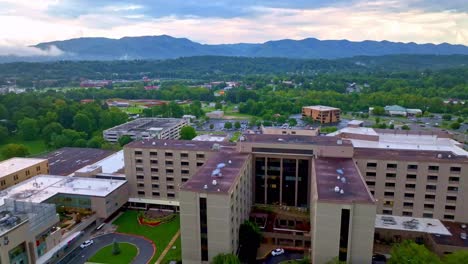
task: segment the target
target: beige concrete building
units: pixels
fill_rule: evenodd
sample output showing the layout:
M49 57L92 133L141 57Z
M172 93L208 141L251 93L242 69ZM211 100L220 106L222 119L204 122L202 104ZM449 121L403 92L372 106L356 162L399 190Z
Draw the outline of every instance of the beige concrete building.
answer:
M239 153L232 149L230 150L223 150L210 160L186 183L181 187L180 196L182 245L183 250L182 255L184 263L209 263L218 253L236 253L239 243L239 225L249 218L250 209L252 205L252 175L250 154Z
M313 136L317 136L319 133L319 129L315 128L306 129L296 128L291 128L271 127L266 127L262 126L261 128L262 134L281 135L294 135Z
M19 183L34 176L41 174L46 174L49 172L48 161L47 159L25 158L12 158L7 160L0 162L0 190L3 190L9 187Z
M340 120L341 109L327 106L316 105L318 106L308 106L302 107L302 116L305 117L309 117L313 120L322 124L339 122Z

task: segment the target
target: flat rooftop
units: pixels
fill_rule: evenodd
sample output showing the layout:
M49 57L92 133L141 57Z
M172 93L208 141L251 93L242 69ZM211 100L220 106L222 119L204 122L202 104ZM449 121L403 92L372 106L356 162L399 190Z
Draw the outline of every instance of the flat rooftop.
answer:
M296 144L319 145L336 146L340 145L351 146L351 142L347 140L343 140L339 137L319 136L295 135L284 135L262 134L243 134L240 141L256 143L264 143L287 144ZM341 144L338 144L338 141L341 141Z
M123 150L121 150L93 164L83 167L76 171L77 172L88 172L92 171L98 167L102 167L102 173L107 174L112 174L119 173L123 170L125 165L124 162L124 155Z
M173 118L140 118L117 126L104 131L110 132L117 131L130 132L134 131L135 132L139 132L157 128L163 129L168 128L175 126L185 119Z
M337 110L341 110L338 108L327 106L320 105L316 105L314 106L306 106L302 107L304 108L320 111L326 111Z
M468 224L466 223L451 222L447 221L443 221L444 226L446 227L451 234L452 235L432 234L431 235L434 242L440 245L444 245L468 248L468 239L463 239L459 236L463 233L467 234L468 232Z
M73 148L65 147L67 148L62 148L39 157L49 159L49 173L53 175L58 175L67 176L84 167L95 163L113 154L114 151L91 148Z
M363 179L359 173L354 162L351 158L318 158L314 160L314 166L316 178L318 201L325 201L345 203L351 203L355 202L362 203L374 203L375 201L368 189ZM344 190L341 194L339 190ZM338 192L336 190L338 186Z
M198 192L219 193L225 194L229 192L234 183L237 181L240 176L240 170L249 159L251 154L239 153L234 148L231 150L223 150L213 157L207 160L205 164L197 170L193 177L181 186L181 190ZM216 185L212 184L215 179L216 181Z
M42 162L46 161L46 159L36 158L12 158L7 160L0 162L0 178L11 174L17 171L25 169L36 165Z
M434 234L446 235L450 236L452 235L448 229L444 225L441 221L437 219L427 218L420 218L400 216L386 215L377 214L375 221L375 228L386 229L399 230L417 232L421 232L425 233Z
M48 175L39 175L4 190L0 192L0 205L4 203L4 199L11 199L30 202L41 203L54 196L57 194L68 194L88 196L99 197L105 197L118 188L126 183L127 181L79 177Z
M183 150L204 151L208 151L213 150L214 143L222 147L225 146L235 146L235 143L221 142L199 141L177 140L148 139L150 140L136 140L124 146L124 148L136 148L159 149L172 149Z
M373 159L378 160L386 160L390 161L395 160L406 161L435 162L468 163L468 156L460 156L450 151L415 150L397 149L387 149L365 148L354 148L354 157L357 158Z
M201 141L218 142L222 142L226 140L226 135L218 135L202 134L204 135L199 135L192 139L192 141Z

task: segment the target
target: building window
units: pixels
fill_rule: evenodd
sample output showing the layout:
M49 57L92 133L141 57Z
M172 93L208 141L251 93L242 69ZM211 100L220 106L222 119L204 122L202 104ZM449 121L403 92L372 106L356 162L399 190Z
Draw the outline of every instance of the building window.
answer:
M403 216L412 216L412 212L404 211L403 212Z
M386 173L386 177L389 178L396 178L396 174L394 173Z
M144 187L144 184L143 183L139 183L138 186L139 187Z
M394 188L395 187L395 183L390 182L386 182L388 183L385 183L385 187L393 187Z
M423 218L433 218L433 214L431 213L423 213Z
M189 170L181 170L181 174L184 175L188 175L189 174Z
M143 191L138 191L138 195L145 195L145 192Z
M182 161L181 164L181 166L189 166L189 162L185 161Z
M30 171L28 170L25 171L26 176L29 176L30 175Z
M448 189L448 191L454 192L458 192L458 188L457 187L449 186Z
M407 174L407 176L406 176L408 180L412 180L416 179L417 175L411 174Z
M376 172L366 172L366 176L371 177L375 177L376 176Z
M436 190L436 185L427 185L426 188L426 190Z
M433 175L429 175L428 177L427 175L427 180L430 181L437 181L438 177Z
M142 175L137 175L137 179L142 180L144 179L144 176Z
M449 220L454 220L455 216L454 218L454 215L444 215L444 219Z
M432 194L426 194L425 197L425 199L432 200L434 200L436 196Z
M416 188L416 184L407 184L404 186L408 189L415 189Z
M181 158L188 158L189 154L188 156L188 153L182 153L180 154Z
M18 175L14 175L14 179L15 181L18 180Z
M153 173L157 173L158 172L158 168L151 168L151 172Z
M174 190L174 186L170 185L168 185L167 188L169 190Z
M171 182L175 181L174 180L174 178L172 177L168 177L167 176L166 181Z
M197 162L197 167L203 166L204 163L202 162Z
M196 158L199 159L203 159L205 157L204 154L196 154Z
M455 196L447 196L446 199L448 201L456 201L457 199L457 197Z
M173 164L173 161L165 161L165 165L170 166L174 165Z
M152 192L152 195L156 197L159 197L160 195L160 193L158 192Z
M405 193L404 196L406 198L414 198L414 193Z
M181 180L183 183L188 181L190 179L186 178L182 178Z
M154 164L158 164L158 160L155 160L153 159L149 161L151 162L149 163Z
M432 165L427 168L431 171L439 171L439 166Z
M138 164L142 164L143 162L143 160L141 159L136 159L136 163Z
M173 153L171 152L165 152L165 156L168 157L173 157Z
M450 205L446 205L445 208L447 210L456 210L456 206Z
M208 229L207 220L207 205L206 198L199 198L199 206L200 224L200 228L201 256L201 260L204 261L208 261L208 236L207 227Z
M142 151L135 151L134 154L137 155L142 155Z
M369 186L375 186L375 182L373 181L366 181L366 184Z
M152 188L154 189L158 189L159 187L159 185L157 184L152 184Z
M397 168L397 164L389 163L387 165L387 169L396 169Z
M166 173L169 174L173 174L174 170L172 169L166 169Z
M39 166L38 167L37 165L36 170L38 173L41 169L41 167Z
M418 165L409 164L407 167L408 170L417 170L418 169Z
M413 203L411 202L404 202L403 205L405 207L413 207Z
M157 152L153 151L151 153L150 151L150 156L154 156L152 157L157 156Z
M367 163L367 168L376 168L377 167L377 163L376 163L371 162Z
M175 194L173 193L168 193L167 196L169 198L175 198Z
M6 185L6 181L5 180L1 180L0 183L1 187L2 186Z
M453 173L460 173L461 171L461 167L450 167L450 172Z
M136 167L136 171L142 172L143 170L143 168L141 167Z
M459 177L457 177L451 176L450 178L449 176L449 181L452 182L459 182Z
M392 215L392 210L384 210L383 209L382 214L388 215Z
M384 196L393 197L394 197L394 192L384 192Z
M152 176L151 179L157 181L159 180L159 177L157 176Z
M339 247L339 251L338 256L340 261L347 261L348 255L348 243L350 224L350 210L348 209L342 209L341 212L340 236Z
M424 204L424 209L434 209L434 204Z

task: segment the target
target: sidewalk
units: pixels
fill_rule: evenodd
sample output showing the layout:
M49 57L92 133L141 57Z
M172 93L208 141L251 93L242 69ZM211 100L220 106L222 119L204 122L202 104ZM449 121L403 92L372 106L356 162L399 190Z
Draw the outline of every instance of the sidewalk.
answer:
M175 242L180 235L180 230L178 230L176 234L173 237L167 246L161 254L155 264L160 264L164 258L165 256L172 247Z

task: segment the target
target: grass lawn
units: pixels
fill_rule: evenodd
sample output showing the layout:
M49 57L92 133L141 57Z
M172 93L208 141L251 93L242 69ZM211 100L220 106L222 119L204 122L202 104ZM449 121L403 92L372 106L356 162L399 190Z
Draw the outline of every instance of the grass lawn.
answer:
M230 142L237 142L242 134L243 133L236 131L238 132L234 132L233 136L231 137Z
M143 109L144 109L143 107L136 105L132 106L126 108L122 108L123 111L128 113L131 114L139 114L143 113Z
M156 227L152 227L140 225L137 220L138 211L126 211L117 219L112 223L118 226L117 231L118 232L140 235L145 237L151 240L155 243L156 247L156 252L151 261L151 263L154 263L168 244L177 231L180 229L180 221L179 216L174 220L168 223L160 225Z
M47 151L47 147L44 141L41 139L30 141L25 141L20 138L17 136L12 136L14 137L9 137L5 142L0 145L0 153L4 146L8 144L20 144L24 145L28 148L30 155L33 155L43 153ZM1 160L5 159L0 154L0 160Z
M180 235L179 237L175 242L173 246L177 247L174 249L171 248L167 253L162 261L162 264L167 264L171 261L173 260L176 261L180 261L181 259L181 240Z
M112 255L113 244L107 246L101 249L93 256L87 261L91 262L100 263L123 264L127 264L130 263L136 257L137 253L137 248L133 244L125 243L118 243L121 251L121 253L117 255Z

